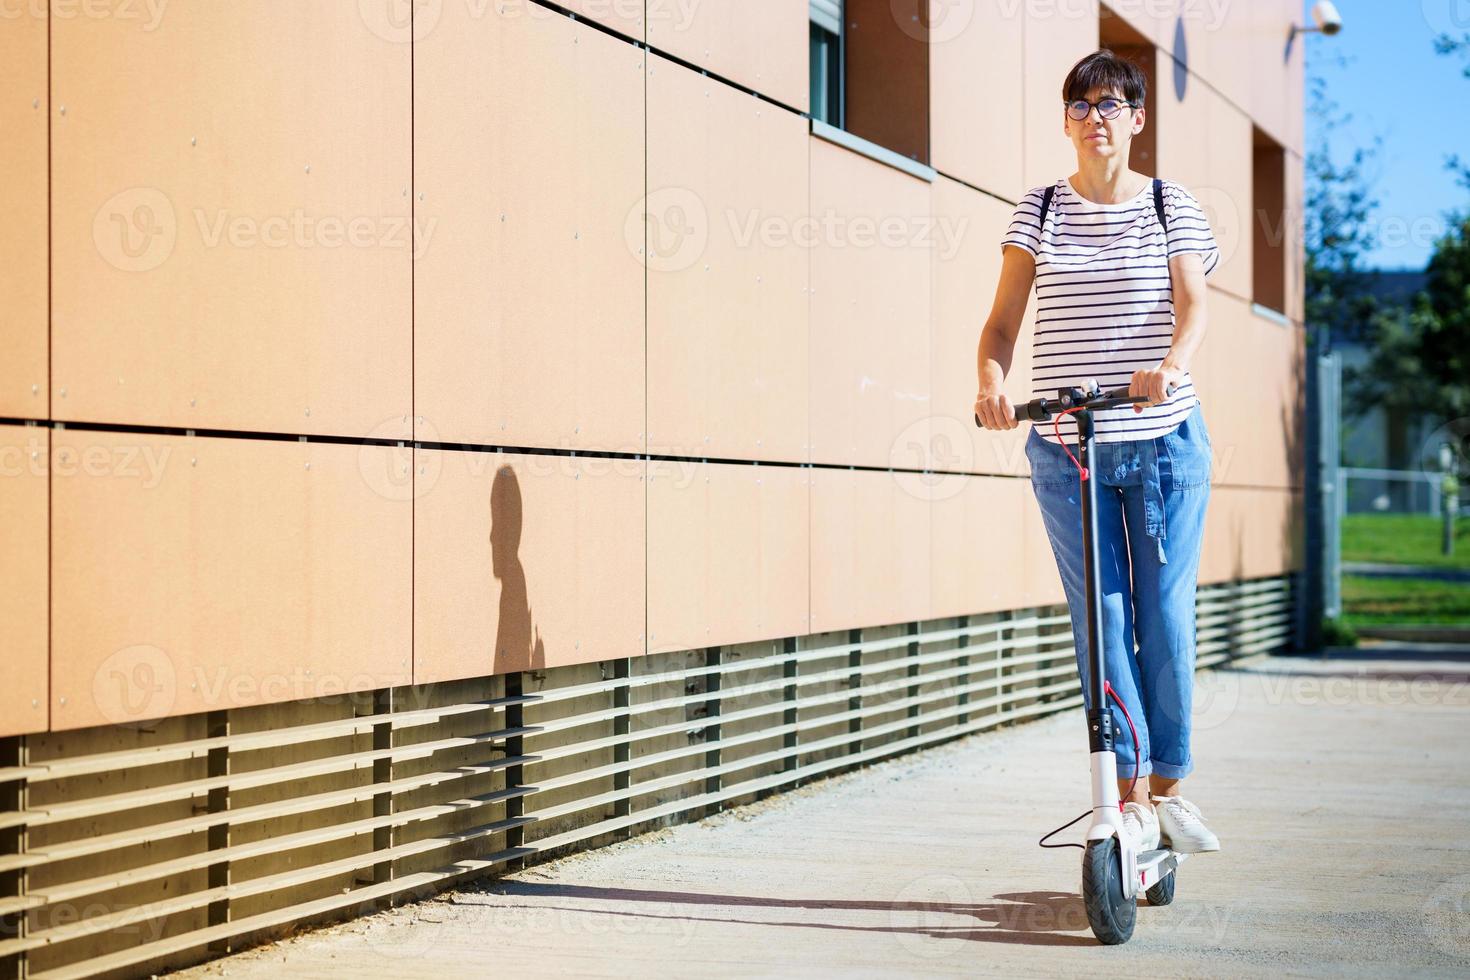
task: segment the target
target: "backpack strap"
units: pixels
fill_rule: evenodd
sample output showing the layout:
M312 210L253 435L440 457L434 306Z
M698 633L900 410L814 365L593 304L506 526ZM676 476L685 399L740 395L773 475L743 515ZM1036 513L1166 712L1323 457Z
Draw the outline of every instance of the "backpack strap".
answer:
M1154 204L1159 223L1167 233L1167 220L1165 213L1163 194L1163 180L1156 177L1152 180ZM1038 239L1044 232L1045 224L1055 190L1055 184L1046 186L1043 194L1040 213L1040 222L1041 229L1038 233Z

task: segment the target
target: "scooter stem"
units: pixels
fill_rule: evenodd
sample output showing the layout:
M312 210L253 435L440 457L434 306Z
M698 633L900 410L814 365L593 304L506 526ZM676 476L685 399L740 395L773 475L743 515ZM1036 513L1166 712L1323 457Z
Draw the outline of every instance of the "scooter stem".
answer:
M1102 599L1100 584L1100 553L1097 530L1098 485L1093 464L1095 433L1091 410L1084 409L1072 413L1077 425L1080 464L1083 475L1080 486L1084 555L1084 590L1086 597L1086 618L1089 709L1087 713L1093 798L1093 820L1088 833L1089 839L1100 839L1113 834L1118 840L1124 895L1130 898L1136 893L1138 855L1124 830L1120 813L1113 719L1106 693L1105 660L1101 637Z

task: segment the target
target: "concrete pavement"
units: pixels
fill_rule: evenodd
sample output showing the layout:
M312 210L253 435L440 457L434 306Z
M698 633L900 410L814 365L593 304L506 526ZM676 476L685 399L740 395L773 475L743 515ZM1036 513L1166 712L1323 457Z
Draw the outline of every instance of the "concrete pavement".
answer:
M1078 894L1080 850L1041 850L1036 838L1087 809L1087 761L1081 709L886 762L704 821L668 829L183 971L182 976L276 977L527 975L586 976L1091 976L1470 976L1470 648L1384 647L1325 658L1259 658L1199 674L1195 708L1195 771L1182 786L1221 838L1222 850L1185 861L1173 906L1139 908L1136 935L1126 946L1103 947L1092 938ZM1080 824L1054 839L1080 840Z

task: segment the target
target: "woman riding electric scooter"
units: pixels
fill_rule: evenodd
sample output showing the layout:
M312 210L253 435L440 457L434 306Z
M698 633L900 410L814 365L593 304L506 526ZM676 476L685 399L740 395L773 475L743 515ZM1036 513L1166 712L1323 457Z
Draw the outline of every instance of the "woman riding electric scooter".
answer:
M1103 49L1078 61L1064 81L1063 129L1077 152L1077 173L1028 191L1016 207L1002 244L1003 264L994 304L979 341L976 422L988 429L1010 429L1019 424L1003 387L1033 281L1037 297L1030 397L1056 396L1057 390L1095 379L1104 390L1124 388L1147 401L1095 412L1098 546L1105 676L1127 709L1126 718L1113 709L1122 822L1140 852L1165 844L1180 854L1213 851L1221 846L1196 806L1181 796L1180 781L1195 769L1190 747L1195 644L1195 595L1204 517L1210 491L1211 445L1189 371L1206 329L1205 280L1220 253L1200 204L1184 187L1170 180L1155 181L1129 168L1130 140L1145 128L1145 79L1139 68ZM1083 691L1089 692L1076 420L1060 416L1060 441L1051 422L1034 424L1025 442L1032 482L1069 604Z

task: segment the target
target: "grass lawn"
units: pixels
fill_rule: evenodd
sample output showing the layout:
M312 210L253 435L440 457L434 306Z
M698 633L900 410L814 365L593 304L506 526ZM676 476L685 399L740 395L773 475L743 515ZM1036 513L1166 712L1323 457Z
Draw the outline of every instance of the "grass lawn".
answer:
M1470 520L1462 517L1457 520L1453 556L1441 555L1442 518L1422 515L1379 514L1345 515L1342 524L1342 557L1344 561L1356 561L1427 565L1443 567L1470 568ZM1344 579L1344 593L1348 589Z
M1344 574L1342 580L1343 621L1352 626L1364 626L1398 624L1470 624L1470 583L1412 579L1381 578Z

